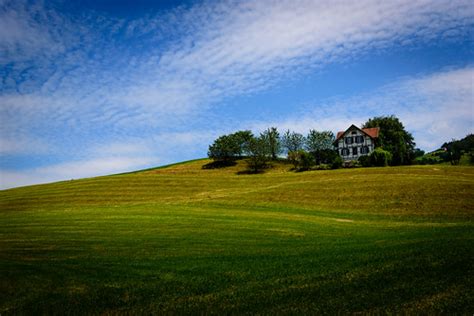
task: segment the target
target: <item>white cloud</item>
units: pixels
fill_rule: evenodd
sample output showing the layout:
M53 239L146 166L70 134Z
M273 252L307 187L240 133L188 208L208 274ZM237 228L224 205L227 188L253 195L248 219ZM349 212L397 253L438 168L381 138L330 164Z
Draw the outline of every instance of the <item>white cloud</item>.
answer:
M474 67L470 66L464 68L447 70L415 78L405 78L370 92L348 98L343 98L309 103L296 116L265 122L246 122L255 130L260 131L270 126L277 126L282 131L288 129L305 134L311 129L338 131L344 130L352 124L360 125L373 116L389 115L393 114L400 118L407 130L413 133L418 147L427 150L435 150L445 142L454 138L459 139L474 131L474 103L473 90Z
M18 6L9 1L4 12L5 30L0 42L12 55L34 56L38 50L50 57L35 62L39 73L33 73L28 80L16 84L22 86L38 81L41 90L15 95L19 99L38 98L42 105L34 108L23 107L17 116L8 116L9 120L22 127L20 116L29 117L28 122L37 121L47 126L54 118L66 124L82 122L81 128L87 128L87 121L106 124L111 128L140 125L154 125L158 119L161 126L170 127L180 118L190 120L208 111L211 105L218 106L218 101L232 96L250 94L273 86L280 81L301 75L313 68L347 60L371 52L409 43L422 43L436 38L449 37L468 33L474 14L470 1L401 0L396 2L368 0L355 1L335 1L289 0L281 1L235 1L207 2L188 8L181 7L165 14L129 21L115 20L107 17L89 16L82 20L71 20L52 10L36 5L31 8L22 2ZM126 29L133 46L123 45L112 39L121 29ZM8 76L24 76L23 70L29 69L32 65L27 63ZM30 39L45 39L46 43L36 43ZM64 49L69 53L60 56L56 53ZM139 38L142 49L133 45Z

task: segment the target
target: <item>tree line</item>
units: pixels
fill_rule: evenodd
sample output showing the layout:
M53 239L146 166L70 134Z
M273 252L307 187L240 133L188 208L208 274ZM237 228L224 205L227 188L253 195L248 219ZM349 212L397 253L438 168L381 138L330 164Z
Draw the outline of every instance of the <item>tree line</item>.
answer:
M317 165L327 168L339 168L344 163L334 147L335 135L330 131L318 131L312 128L307 135L288 130L281 134L276 127L270 127L258 135L254 135L251 131L246 130L220 136L209 146L208 157L213 159L216 165L223 166L232 164L237 160L245 157L250 171L258 172L266 168L269 162L286 156L286 160L293 164L295 170L307 170ZM400 120L394 116L382 116L369 119L362 128L380 127L379 136L376 140L376 149L368 156L362 156L358 164L365 166L376 166L410 164L417 154L413 137L404 127Z
M287 159L299 170L308 169L315 164L327 163L331 163L338 157L337 153L333 148L333 143L335 139L334 134L329 131L322 131L310 130L309 134L305 136L299 133L288 130L281 135L276 127L270 127L258 135L254 135L251 131L247 130L241 131L218 137L209 148L208 157L224 165L230 164L236 160L246 157L249 168L252 172L257 172L267 167L268 161L280 159L281 155L286 155Z

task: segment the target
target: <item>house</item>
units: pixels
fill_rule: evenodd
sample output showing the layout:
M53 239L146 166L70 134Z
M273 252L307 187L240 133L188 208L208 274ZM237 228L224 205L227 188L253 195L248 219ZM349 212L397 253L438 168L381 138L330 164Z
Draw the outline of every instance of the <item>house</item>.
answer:
M334 142L334 146L337 151L344 161L348 161L357 160L361 156L368 155L374 150L375 146L375 141L377 137L378 139L380 129L378 127L374 128L363 128L361 129L354 125L352 125L345 131L341 131L337 133L336 139Z

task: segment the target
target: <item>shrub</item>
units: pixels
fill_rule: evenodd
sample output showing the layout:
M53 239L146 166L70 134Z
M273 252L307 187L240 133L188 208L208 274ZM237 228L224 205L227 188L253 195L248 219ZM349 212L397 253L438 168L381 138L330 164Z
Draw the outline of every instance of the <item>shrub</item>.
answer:
M299 150L297 151L290 151L288 154L288 160L290 160L293 164L295 169L297 169L301 171L305 170L309 170L314 164L314 157L309 153L303 150Z
M331 168L334 169L338 169L342 167L343 163L343 161L341 157L339 156L337 156L333 161L331 165Z
M307 170L311 168L314 164L314 160L313 156L309 153L303 150L300 150L298 153L298 166L300 170Z
M391 161L392 157L391 153L381 148L377 148L369 155L370 163L373 166L387 166L390 161Z
M358 162L359 160L360 165L364 167L369 167L371 166L370 157L366 155L364 156L359 157Z

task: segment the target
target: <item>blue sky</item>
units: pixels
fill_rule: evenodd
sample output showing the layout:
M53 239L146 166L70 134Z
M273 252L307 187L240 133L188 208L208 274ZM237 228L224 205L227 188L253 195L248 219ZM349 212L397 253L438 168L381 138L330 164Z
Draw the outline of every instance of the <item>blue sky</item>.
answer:
M359 125L375 115L397 115L414 135L417 147L431 151L450 139L463 137L474 130L473 85L474 5L469 1L408 0L390 1L359 0L353 1L262 0L258 1L44 1L0 0L0 188L93 176L128 171L206 156L208 145L219 135L241 129L250 129L257 133L270 126L306 133L310 129L339 131L353 123Z

